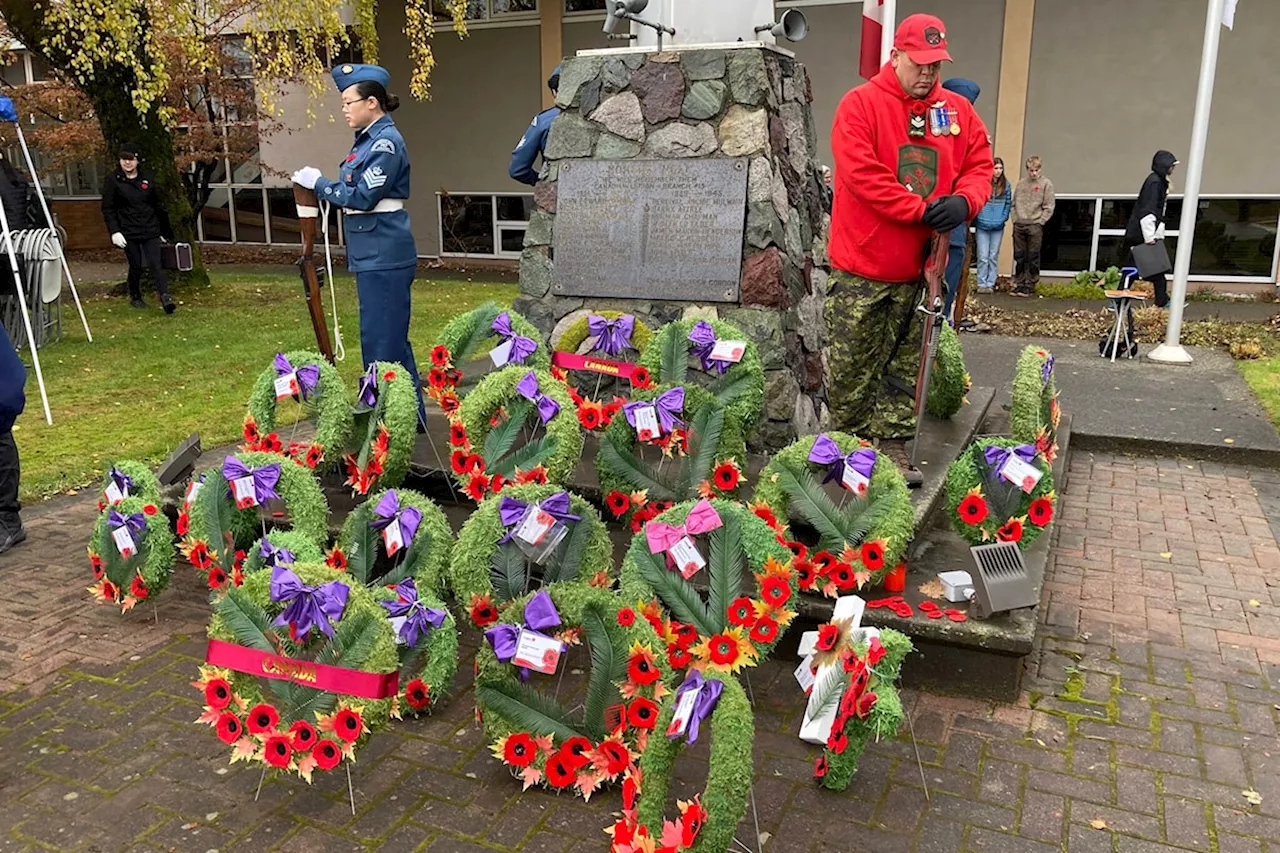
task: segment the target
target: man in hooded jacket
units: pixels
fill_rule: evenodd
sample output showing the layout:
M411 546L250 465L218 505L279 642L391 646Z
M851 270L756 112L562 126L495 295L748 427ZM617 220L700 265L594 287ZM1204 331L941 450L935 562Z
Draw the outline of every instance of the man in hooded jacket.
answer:
M1145 243L1150 245L1165 238L1165 217L1169 187L1169 179L1179 161L1173 154L1165 150L1159 150L1153 157L1151 172L1144 181L1132 214L1128 221L1125 236L1126 245L1131 248L1130 263L1137 266L1132 257L1132 248ZM1169 301L1165 273L1148 276L1154 287L1156 307L1166 308Z

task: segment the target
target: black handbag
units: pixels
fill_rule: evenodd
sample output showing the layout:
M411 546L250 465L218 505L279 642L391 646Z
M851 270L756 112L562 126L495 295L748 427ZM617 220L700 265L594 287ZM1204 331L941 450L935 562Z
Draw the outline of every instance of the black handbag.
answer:
M1150 276L1163 274L1171 272L1173 268L1163 238L1150 244L1144 243L1135 246L1131 249L1135 265L1138 269L1140 278L1148 281Z
M189 271L193 268L193 260L191 246L187 243L169 243L161 245L161 266L166 270Z

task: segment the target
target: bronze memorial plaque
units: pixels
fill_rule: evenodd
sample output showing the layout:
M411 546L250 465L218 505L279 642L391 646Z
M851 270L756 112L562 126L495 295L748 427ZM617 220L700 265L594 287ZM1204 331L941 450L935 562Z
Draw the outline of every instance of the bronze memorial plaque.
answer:
M554 244L555 295L737 303L743 252L747 167L745 159L688 160L570 161L560 165Z

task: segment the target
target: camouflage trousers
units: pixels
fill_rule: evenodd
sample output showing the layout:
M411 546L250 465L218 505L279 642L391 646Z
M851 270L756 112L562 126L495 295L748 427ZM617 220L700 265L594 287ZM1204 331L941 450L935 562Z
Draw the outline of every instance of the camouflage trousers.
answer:
M915 426L914 399L888 381L891 376L906 388L913 388L917 379L923 330L923 315L917 311L925 284L875 282L841 270L832 270L830 290L825 303L825 320L829 345L827 390L833 428L865 438L904 438L912 436Z

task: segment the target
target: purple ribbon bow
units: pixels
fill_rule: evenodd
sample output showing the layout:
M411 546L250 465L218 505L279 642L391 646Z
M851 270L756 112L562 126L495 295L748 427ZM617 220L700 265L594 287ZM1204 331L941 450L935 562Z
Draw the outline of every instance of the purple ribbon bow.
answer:
M525 398L535 403L540 419L544 425L559 413L560 405L553 399L544 394L539 393L538 381L535 373L531 370L520 381L516 387L516 391Z
M491 327L495 333L507 340L511 341L512 345L506 364L522 364L537 348L536 342L531 339L515 333L512 327L509 313L504 311L497 316L493 322Z
M141 534L145 528L146 524L145 516L141 513L134 513L129 515L125 515L113 509L109 513L108 517L109 525L113 530L126 526L131 530L131 534Z
M526 629L540 633L544 630L559 626L561 622L560 616L548 592L544 588L532 597L525 606L523 614L524 625L511 625L499 624L485 631L485 637L493 649L498 661L505 662L512 660L517 652L520 633ZM522 667L520 673L521 681L528 677L528 670Z
M386 608L390 617L403 617L405 621L401 624L398 635L399 639L410 647L416 646L420 635L425 635L429 629L439 629L444 623L447 615L444 610L428 607L419 600L414 578L406 578L393 588L397 598L380 602Z
M697 695L685 731L687 743L695 743L698 737L700 723L709 717L717 703L723 690L723 683L716 679L708 679L696 670L691 670L678 690L675 699L677 707L685 694L691 691ZM672 738L679 736L671 734Z
M691 349L691 353L700 359L704 371L709 371L714 367L718 373L723 374L727 371L729 364L725 362L711 359L710 356L717 342L714 330L708 322L698 320L687 337L694 345Z
M506 534L498 543L502 544L510 541L514 534L514 527L524 515L529 505L517 499L503 496L499 504L499 514L502 525L508 529ZM559 492L534 505L549 515L564 523L577 522L581 520L580 516L570 513L570 500L567 492Z
M1051 378L1054 366L1054 358L1051 353L1046 359L1042 367L1042 383L1047 385Z
M280 566L274 566L270 585L270 597L273 602L287 603L287 607L272 624L278 626L289 626L294 636L304 642L313 625L329 637L334 637L333 621L342 617L349 592L347 586L339 581L332 581L316 586L304 585L300 578L291 571Z
M302 399L306 400L315 391L319 377L319 367L315 364L307 364L295 369L282 353L277 353L274 359L274 365L278 377L282 377L292 373L296 375Z
M634 428L636 424L635 410L650 405L655 407L662 433L671 433L677 426L684 427L684 423L677 415L682 413L685 393L683 387L676 387L665 392L655 399L652 403L637 401L625 404L623 410L629 424Z
M994 446L989 446L984 449L984 457L989 469L989 477L993 479L998 477L1000 471L1007 462L1011 454L1018 456L1029 464L1034 464L1037 452L1034 446L1028 444L1024 444L1009 448Z
M869 480L875 465L877 457L876 451L869 448L859 448L846 455L841 452L836 442L824 433L817 436L808 457L808 461L817 464L827 466L828 470L823 482L842 481L846 465Z
M292 565L296 560L295 554L283 547L276 547L264 538L260 545L259 554L263 561L263 567L282 567L286 565Z
M260 505L271 499L281 499L274 488L278 482L281 474L281 467L279 463L273 463L255 469L251 469L234 456L227 456L224 461L222 472L229 485L232 481L251 476L253 480L255 498Z
M393 520L398 521L401 530L403 541L406 546L411 542L421 521L422 515L421 511L413 507L400 507L396 491L392 488L380 499L374 510L374 517L369 523L370 527L376 529L384 529L390 525Z
M600 315L591 314L588 318L588 333L596 338L595 348L604 353L613 356L619 356L626 348L634 348L631 340L635 319L633 315L623 315L611 321Z
M128 476L114 467L112 467L109 473L109 481L115 484L122 494L127 496L132 490L134 485L132 479Z
M377 398L377 378L376 365L371 364L368 371L362 376L358 386L356 412L362 412L371 410L376 406Z

